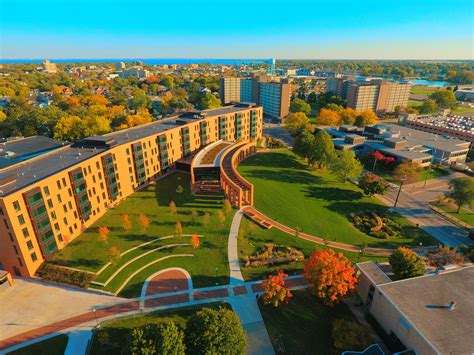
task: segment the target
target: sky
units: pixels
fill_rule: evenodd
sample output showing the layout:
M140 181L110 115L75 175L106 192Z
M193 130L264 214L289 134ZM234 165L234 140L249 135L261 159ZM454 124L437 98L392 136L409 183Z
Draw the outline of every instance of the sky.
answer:
M135 1L111 0L48 0L44 1L20 0L0 0L0 59L85 58L225 58L328 59L474 59L473 38L473 0L351 0L294 0L290 1L244 0L141 0Z

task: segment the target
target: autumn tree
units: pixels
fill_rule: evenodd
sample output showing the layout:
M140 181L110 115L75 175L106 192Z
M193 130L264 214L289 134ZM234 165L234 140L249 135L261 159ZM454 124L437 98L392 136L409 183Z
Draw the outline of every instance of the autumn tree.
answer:
M385 157L381 152L377 150L370 155L373 159L374 157L374 162L373 166L372 171L375 172L377 162L380 160L382 161L386 158Z
M363 174L359 180L359 186L366 196L373 196L374 194L378 194L382 195L385 193L389 186L385 181L376 175L371 173Z
M343 181L346 182L349 178L356 179L360 176L363 169L363 167L359 160L356 157L354 151L344 149L337 152L337 156L332 162L330 167L331 171Z
M305 262L304 269L304 276L313 293L323 301L327 305L332 305L341 301L344 296L355 287L358 280L355 276L355 272L351 266L350 261L341 253L328 248L324 250L317 250L312 253L309 259Z
M202 218L202 222L203 226L208 226L210 222L210 214L207 212L205 212Z
M100 226L98 229L99 236L102 242L103 242L106 244L108 244L108 237L110 233L110 229L108 227L104 226Z
M351 108L346 108L344 109L343 109L338 112L340 117L341 123L347 125L353 125L355 122L358 112L355 110Z
M440 89L431 94L429 98L435 101L437 105L439 108L454 109L457 107L457 101L455 95L453 91L448 89Z
M291 291L285 287L285 282L284 278L289 276L279 269L278 274L274 275L269 275L267 279L262 283L263 291L264 289L263 299L264 303L273 305L274 307L278 307L282 303L287 303L292 296Z
M365 110L359 113L356 118L354 124L359 127L364 127L368 125L372 125L376 123L377 119L376 115L373 111L369 109L370 110Z
M169 210L172 217L175 217L177 214L177 209L176 205L174 201L171 201L169 204Z
M132 227L132 223L130 217L128 213L124 213L121 215L122 227L125 232L130 231Z
M423 259L414 251L408 248L403 247L399 247L390 255L389 262L391 266L393 274L397 280L409 278L422 275L424 274L425 266Z
M186 342L189 354L229 354L242 355L246 354L246 334L239 318L234 312L226 308L222 308L215 310L208 308L203 308L192 315L188 320L186 324Z
M420 172L421 169L419 165L413 162L402 162L394 169L393 174L394 179L399 182L412 183L418 181Z
M224 227L226 219L226 217L223 211L219 210L216 215L217 220L218 224L219 227L222 228Z
M141 213L140 214L138 218L138 221L142 228L142 232L143 231L147 230L150 224L150 220L145 214Z
M458 251L456 247L451 248L448 246L444 246L435 252L429 253L427 255L427 261L430 266L437 267L441 267L450 264L459 264L464 262L464 258Z
M181 237L183 233L182 223L180 221L176 221L175 226L175 234L174 232L175 237Z
M431 99L429 99L421 103L423 104L417 107L417 108L420 114L432 114L438 112L438 107L435 101Z
M311 125L309 119L304 112L294 112L286 116L283 120L284 125L293 137L297 137L304 132L309 132L311 129Z
M199 248L200 244L200 240L198 234L193 234L191 237L191 246L196 249Z
M341 120L339 113L333 110L325 108L322 108L319 113L318 117L317 118L317 123L320 125L335 126L340 124Z
M457 212L458 214L460 211L462 206L466 205L473 206L474 202L474 179L466 177L457 178L450 180L449 185L452 190L445 195L454 200L458 207Z
M116 262L121 258L121 252L119 248L115 246L113 246L109 248L108 253L110 260L115 263Z
M295 113L296 112L301 112L305 114L306 115L310 115L311 111L311 107L308 103L301 99L297 98L293 100L292 100L290 104L290 111Z

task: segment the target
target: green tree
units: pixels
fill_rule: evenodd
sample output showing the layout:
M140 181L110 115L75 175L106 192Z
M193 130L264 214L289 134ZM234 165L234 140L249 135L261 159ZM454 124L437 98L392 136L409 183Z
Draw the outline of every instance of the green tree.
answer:
M431 99L429 99L425 101L424 100L423 104L418 107L418 111L422 114L430 114L434 113L438 111L438 109L437 105L435 101Z
M442 89L436 91L430 95L430 99L434 100L439 108L455 109L457 106L456 98L453 91L451 90L446 89Z
M203 308L188 319L186 326L186 342L189 354L206 354L210 355L225 354L246 354L246 334L237 315L230 310L222 308L218 310L214 310L207 308Z
M374 194L378 194L383 195L388 188L388 184L383 180L376 175L371 173L367 173L362 175L359 181L359 186L362 190L367 196L373 196Z
M139 89L135 89L133 93L133 95L129 100L128 104L129 108L134 110L145 109L149 109L151 106L151 98L146 94L144 90Z
M334 160L336 156L336 152L334 147L334 143L332 141L330 135L326 131L322 130L318 130L315 136L315 155L314 160L319 163L319 167L329 167Z
M306 160L308 165L311 167L316 163L317 153L317 144L315 136L310 133L306 132L296 137L293 147L293 152L298 156Z
M306 115L310 115L311 111L311 107L308 103L301 99L297 98L293 100L292 100L290 104L290 111L294 113L299 112L301 112L305 114Z
M420 173L420 167L418 164L411 162L404 162L397 165L397 166L394 170L392 175L396 181L401 182L402 180L407 183L412 183L417 181L419 177Z
M337 156L331 164L330 167L331 171L343 181L345 181L350 178L357 179L360 175L363 169L362 165L356 157L354 151L344 149L337 152Z
M159 84L164 86L171 90L174 88L174 81L173 77L169 76L165 76L159 83Z
M454 200L458 206L457 213L459 213L462 206L465 205L472 206L474 203L474 179L466 177L461 177L453 179L449 182L449 186L451 187L451 191L446 194L449 198Z
M402 247L399 247L392 253L389 259L390 264L395 277L398 280L424 275L425 265L423 260L417 253L410 249Z
M309 120L306 114L302 112L291 113L284 118L284 124L286 128L290 133L294 137L296 137L304 132L309 132L311 129L311 125Z
M163 322L165 323L153 324L148 324L140 328L136 328L132 330L132 340L129 348L131 353L134 355L146 355L150 354L163 355L185 355L184 332L178 328L174 322Z

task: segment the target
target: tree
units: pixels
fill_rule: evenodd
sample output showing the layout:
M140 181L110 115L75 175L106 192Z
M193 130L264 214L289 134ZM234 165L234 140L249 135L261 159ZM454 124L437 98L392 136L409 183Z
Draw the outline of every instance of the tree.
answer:
M128 107L133 110L145 109L149 109L151 106L151 99L143 90L139 89L135 89L133 93L133 96L129 99L128 103Z
M184 332L178 328L174 322L166 321L166 322L156 324L152 323L132 330L131 339L129 350L132 355L180 355L184 355L186 350L184 342Z
M115 246L113 246L109 248L108 253L110 260L115 263L116 262L121 258L121 252L119 248Z
M294 141L293 148L293 152L298 156L306 160L308 165L311 167L316 163L316 150L317 146L316 139L314 135L308 132L304 132L304 133L296 137Z
M457 107L457 103L455 95L453 91L451 90L445 89L441 89L436 91L429 96L430 99L434 100L439 108L454 109Z
M159 84L164 86L171 90L174 88L174 81L173 77L169 76L165 76L159 83Z
M144 231L148 228L150 224L150 220L149 219L145 214L141 213L140 214L138 218L138 220L139 224L142 226L142 231Z
M432 253L428 253L427 257L427 261L430 266L437 267L441 267L450 264L458 264L464 262L464 257L458 252L456 247L450 248L449 246L445 246Z
M458 214L462 206L466 205L473 206L474 202L474 179L466 177L457 178L450 180L449 185L452 190L445 195L454 200L458 207L457 212Z
M376 151L371 154L371 155L374 159L373 169L373 173L375 170L377 161L380 160L384 160L385 158L385 157L380 151Z
M424 274L425 266L423 260L417 253L410 249L403 247L399 247L390 255L389 262L391 266L394 277L398 280L419 276Z
M105 226L100 226L98 230L99 236L102 242L103 242L106 244L108 244L108 235L110 234L110 230L109 228Z
M371 339L366 329L357 322L346 319L340 318L334 320L332 326L332 335L334 342L334 346L341 351L349 349L356 351L364 350L366 347L372 343Z
M169 209L171 216L175 217L177 214L177 208L175 203L172 199L169 204Z
M284 274L282 270L279 270L277 275L269 275L267 279L262 283L263 291L264 289L263 299L264 303L273 305L274 307L278 307L282 303L287 303L292 296L291 291L285 287L285 282L284 278L288 276L287 274Z
M53 129L54 138L65 141L75 141L83 137L86 129L85 123L80 117L76 116L69 116L69 115L60 118L56 123Z
M359 127L364 127L368 125L372 125L376 123L377 119L377 117L375 113L371 110L364 110L358 114L355 120L355 125Z
M180 221L176 221L175 226L175 231L174 236L177 237L181 237L183 233L183 230L182 225Z
M191 354L246 354L246 334L237 315L229 309L222 308L218 310L214 310L207 308L203 308L192 315L188 320L186 326L186 344L188 344L188 353Z
M336 157L336 153L333 142L330 136L326 131L322 130L318 130L315 136L315 153L314 151L315 156L314 158L319 165L319 167L329 167L332 163Z
M192 210L191 208L191 221L194 222L197 220L198 213L197 215L197 210L193 208Z
M427 99L429 100L424 101L422 105L418 106L418 109L419 113L424 114L430 114L435 113L438 111L438 107L435 101L431 99Z
M304 265L304 275L305 279L309 285L312 292L324 302L324 304L332 306L336 303L340 302L345 295L354 288L358 280L355 276L355 272L351 265L349 260L341 253L328 248L324 250L318 250L314 251Z
M340 118L343 124L349 125L353 125L355 122L357 115L357 111L351 108L347 108L339 111Z
M346 182L350 178L357 179L360 175L363 169L363 167L359 160L356 157L354 151L344 149L337 152L337 156L332 163L330 167L331 171L343 181Z
M283 119L285 127L290 133L293 137L297 137L305 132L310 131L311 127L310 121L305 113L301 112L295 112L288 115Z
M290 111L294 113L299 112L301 112L308 116L311 112L311 107L308 103L301 99L297 98L293 100L292 100L290 104Z
M374 194L378 194L382 195L385 193L389 186L386 182L376 175L371 173L363 174L359 180L359 186L362 190L367 196L373 196Z
M317 118L317 123L320 125L325 125L332 126L339 125L341 121L341 118L338 112L328 109L325 108L321 109Z
M128 231L131 230L132 226L132 221L131 223L130 217L128 213L124 213L121 215L122 227L124 231Z
M199 248L200 244L200 240L198 235L197 234L193 234L191 237L191 246L196 249Z
M420 167L418 164L411 162L402 162L394 169L393 174L394 179L399 182L403 181L408 183L412 183L418 181L420 172Z

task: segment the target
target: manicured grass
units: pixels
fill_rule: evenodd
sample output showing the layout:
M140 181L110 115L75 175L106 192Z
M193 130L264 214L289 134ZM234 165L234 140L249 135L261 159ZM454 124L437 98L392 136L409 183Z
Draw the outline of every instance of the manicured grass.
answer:
M424 181L426 178L431 179L438 178L449 175L450 171L447 169L435 167L434 168L425 170L423 170L420 174L418 181Z
M174 234L176 220L181 221L184 234L196 234L203 235L199 249L194 249L189 246L182 246L156 251L135 261L127 267L107 286L106 290L113 291L132 273L150 262L166 255L181 254L193 254L193 257L182 257L169 259L151 266L132 279L123 291L126 295L137 296L144 280L154 272L170 266L183 267L192 275L194 286L199 287L228 283L227 239L229 227L233 213L228 216L222 228L217 225L216 213L223 207L223 195L192 195L189 186L189 175L177 172L143 189L130 196L118 206L110 210L91 227L54 256L51 262L90 271L96 272L109 261L108 249L116 245L122 252L128 249L158 238ZM105 270L98 278L98 282L103 282L119 268L127 262L137 256L157 247L172 244L190 243L190 236L181 236L155 242L131 252ZM132 221L132 229L127 232L123 231L121 217L122 213L128 213ZM151 223L147 230L143 231L138 223L139 213L147 214ZM101 226L107 226L111 231L106 244L100 240L97 230ZM177 208L177 217L170 215L169 201L175 201ZM206 212L211 215L209 225L204 225L203 217ZM192 220L192 209L197 211L196 221ZM176 190L180 184L184 188L180 194Z
M430 95L438 90L437 88L425 86L415 85L413 87L412 85L410 92L411 94L424 95Z
M435 206L439 208L462 221L474 227L474 211L471 210L466 208L462 207L459 213L457 213L457 208L453 208L443 205L437 205Z
M221 302L202 305L165 310L154 312L144 315L120 318L106 322L100 324L100 329L94 332L90 355L117 354L121 354L123 350L127 350L130 333L133 329L147 324L158 323L169 321L173 321L179 328L184 329L186 324L187 319L200 309L205 308L210 308L214 309L223 308L231 308L229 304Z
M474 108L462 106L457 106L457 108L451 113L456 114L472 113L474 112Z
M8 353L10 355L63 355L68 343L68 336L64 334L61 334L36 343L19 349Z
M239 167L239 172L253 184L255 188L254 204L258 210L272 218L290 227L298 226L305 232L332 241L355 245L361 245L365 242L370 247L391 248L402 245L409 246L418 246L420 241L425 245L435 244L435 240L404 218L397 214L390 213L387 207L374 198L364 196L358 187L349 182L344 183L337 179L325 170L309 171L289 150L281 149L266 153L260 153L243 161ZM385 240L372 237L356 229L350 220L350 213L361 210L371 210L383 215L388 215L403 227L401 237Z
M280 306L276 308L270 305L264 305L261 298L258 303L268 332L277 353L294 354L334 354L338 353L334 347L332 335L332 323L335 319L342 318L350 320L356 320L349 309L345 304L341 303L332 307L325 306L314 296L307 290L293 291L293 296L288 303ZM283 346L284 351L277 351Z
M407 107L410 108L415 108L422 105L423 102L419 101L411 100L409 100L407 104Z
M308 241L283 232L275 228L267 230L261 228L248 219L244 218L241 223L238 241L239 258L241 259L245 256L253 255L261 246L271 243L279 245L291 246L303 252L306 258L315 250L320 250L325 248L325 246ZM302 273L303 269L303 262L294 262L286 264L263 267L245 267L241 264L241 270L245 280L256 280L265 278L267 275L277 270L283 270L289 275ZM354 263L371 260L382 262L388 259L384 257L370 256L363 253L362 254L335 249L334 250L341 252Z

